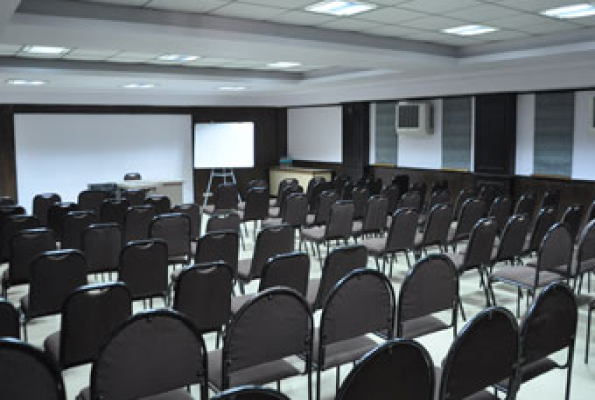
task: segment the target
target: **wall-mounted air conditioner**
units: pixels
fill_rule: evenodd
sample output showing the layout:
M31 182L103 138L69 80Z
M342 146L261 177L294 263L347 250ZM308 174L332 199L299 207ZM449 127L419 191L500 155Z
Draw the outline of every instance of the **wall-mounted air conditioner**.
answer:
M396 132L398 135L405 134L405 135L420 136L431 135L434 131L432 102L400 102L396 107Z
M588 130L590 134L595 135L595 94L594 96L590 96L587 115L588 115Z

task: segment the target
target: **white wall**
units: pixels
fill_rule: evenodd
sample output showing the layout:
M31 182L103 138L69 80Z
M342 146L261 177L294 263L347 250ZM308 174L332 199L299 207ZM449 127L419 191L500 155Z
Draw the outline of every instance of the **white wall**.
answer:
M438 169L442 168L442 100L433 100L434 112L434 134L426 136L398 135L398 165L401 167L406 167L432 169Z
M342 110L341 106L329 106L323 107L289 108L287 116L288 142L288 156L293 159L300 160L342 163Z
M76 201L79 192L87 188L87 183L120 182L126 172L140 172L145 180L184 179L184 201L193 201L192 156L192 136L191 115L98 115L76 114L16 114L15 119L15 135L18 202L29 208L35 194L45 192L58 192L64 201Z
M534 154L534 141L535 119L535 94L525 94L517 96L517 128L516 151L515 174L527 176L533 174Z
M591 98L595 95L595 91L576 92L575 103L575 111L573 153L572 178L581 179L595 180L595 164L594 160L595 154L595 135L589 130L589 119L590 117L589 110Z

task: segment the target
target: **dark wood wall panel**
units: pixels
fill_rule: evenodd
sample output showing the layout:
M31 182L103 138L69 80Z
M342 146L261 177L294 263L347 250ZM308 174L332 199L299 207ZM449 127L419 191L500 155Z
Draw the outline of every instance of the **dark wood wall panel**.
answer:
M0 195L9 196L17 200L16 179L16 158L15 147L14 124L14 113L12 107L8 106L0 106Z
M482 95L476 96L475 115L475 137L474 172L498 175L513 175L515 171L516 139L516 94L496 94L492 95Z
M348 103L342 105L342 123L343 127L342 144L342 156L344 172L352 178L356 180L365 174L369 161L370 112L370 104L361 102L359 103Z

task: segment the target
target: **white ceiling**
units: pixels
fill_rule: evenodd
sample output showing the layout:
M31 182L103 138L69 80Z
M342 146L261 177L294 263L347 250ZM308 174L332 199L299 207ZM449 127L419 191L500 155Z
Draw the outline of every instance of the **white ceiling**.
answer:
M568 63L589 63L595 60L595 16L563 21L542 16L538 12L557 6L575 4L580 0L368 0L378 6L375 10L350 17L336 17L304 11L313 0L0 0L0 92L95 93L123 93L122 85L131 81L156 83L156 87L143 93L203 96L216 93L219 86L242 84L250 95L278 97L311 91L345 90L356 85L378 85L466 74L484 74L495 71L518 71ZM459 37L442 33L441 29L473 23L478 23L498 28L498 32L469 38ZM59 56L32 56L22 51L25 45L67 46L71 51ZM12 78L45 79L50 83L40 88L9 87L4 81ZM199 60L178 64L159 61L158 56L171 53L197 55ZM266 65L276 61L296 61L303 65L286 69L272 68ZM230 93L224 95L242 98L246 93ZM595 86L595 80L584 85Z

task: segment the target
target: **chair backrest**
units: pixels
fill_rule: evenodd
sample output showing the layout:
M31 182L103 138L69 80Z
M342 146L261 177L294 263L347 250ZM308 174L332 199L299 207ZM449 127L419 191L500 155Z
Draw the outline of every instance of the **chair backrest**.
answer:
M595 219L595 200L591 202L584 215L584 217L581 226L581 231L583 231L587 224L594 219Z
M432 192L428 206L428 209L432 209L434 205L441 204L450 204L451 202L451 195L450 190L446 188L447 189L440 189L436 191Z
M10 243L10 255L8 273L8 283L13 284L28 283L30 278L30 263L41 253L47 251L56 250L56 241L53 233L50 229L44 228L36 228L38 229L23 230L14 235Z
M177 257L184 257L189 260L191 249L191 221L188 216L180 213L169 213L165 214L159 214L154 218L149 227L149 237L161 239L167 243L168 253L168 258Z
M364 217L366 209L366 205L370 196L369 190L365 187L355 187L351 193L351 199L354 205L354 212L353 219L361 219Z
M92 399L137 399L166 392L194 384L200 383L201 387L202 400L207 400L206 388L207 374L206 352L203 339L188 319L175 311L163 309L142 312L130 317L111 337L102 348L92 367L91 374L90 394Z
M229 211L231 212L216 212L208 219L206 229L206 233L213 232L213 231L230 230L237 232L239 232L240 223L240 219L239 215L235 212Z
M383 187L383 183L381 179L379 178L372 178L374 179L370 179L367 183L367 187L369 191L370 195L379 195L382 191Z
M519 343L518 326L515 318L509 311L501 307L490 307L482 311L466 324L453 343L443 363L442 376L437 399L441 400L452 399L462 399L481 391L492 385L515 375L519 351ZM510 379L506 399L514 398L514 379Z
M32 213L38 218L42 225L46 226L48 222L48 212L51 205L61 202L61 197L56 193L45 193L41 194L37 194L33 199L32 209Z
M315 204L318 200L315 198L321 193L320 189L326 181L324 177L318 177L318 176L310 179L308 183L307 189L306 191L308 198L310 209L315 212Z
M10 241L14 235L23 230L38 228L42 226L36 217L29 215L12 215L5 218L0 230L0 262L8 261L10 257L10 246L9 248Z
M534 362L566 348L573 351L577 331L578 311L577 301L573 292L566 284L556 282L549 285L545 290L541 292L532 305L529 311L523 320L521 328L521 363L526 364Z
M430 212L426 220L422 238L422 246L435 245L444 245L447 241L451 223L453 211L452 212L453 206L446 204L440 204L435 206Z
M124 179L125 181L136 180L141 180L142 178L140 173L136 172L129 172L124 175Z
M319 198L317 202L318 206L316 209L314 225L323 225L328 222L332 205L336 203L339 199L339 195L334 191L325 191L319 194Z
M534 195L531 193L523 193L518 200L515 206L514 214L526 214L531 222L535 213L536 201Z
M130 206L126 212L124 220L124 243L135 240L143 240L149 238L149 227L156 214L155 208L149 204L146 205Z
M507 196L498 196L492 204L489 211L488 216L495 218L499 232L502 232L511 214L510 215L512 204L510 198Z
M149 239L147 240L131 241L126 244L120 253L119 260L119 270L118 279L126 284L130 292L133 299L142 299L154 296L162 296L167 292L168 274L168 263L167 246L165 242L159 239Z
M6 337L10 337L18 339L20 338L20 318L19 313L11 303L4 298L0 297L0 338Z
M574 205L568 207L565 211L560 221L566 225L573 240L576 240L580 232L581 224L583 217L583 205Z
M309 279L310 262L309 257L306 253L300 252L294 252L292 253L281 254L271 257L264 265L259 287L259 291L263 291L272 287L281 286L293 289L305 297L306 296Z
M211 400L290 400L287 396L280 392L275 390L261 387L251 386L244 386L227 390L211 398Z
M421 194L417 191L410 191L403 194L400 199L397 205L397 209L403 208L407 208L412 209L418 212L422 211L421 210L422 202Z
M335 400L388 399L407 399L434 400L434 388L435 382L433 362L427 350L420 344L412 340L394 339L377 347L362 358L354 367L342 384Z
M479 185L478 196L479 199L483 200L486 204L487 209L490 209L493 203L498 196L502 192L502 188L494 184L487 183L483 183Z
M559 205L561 194L560 190L558 189L551 189L553 190L549 190L545 191L541 200L540 208L550 207L554 208L557 212Z
M231 267L235 278L237 276L239 253L239 238L238 231L231 230L216 231L208 232L199 239L197 243L195 258L194 260L195 264L201 264L210 263L218 261L222 261Z
M322 308L324 302L329 294L338 282L354 270L366 268L368 257L368 252L364 245L349 245L347 246L340 246L333 249L325 259L321 277L315 301L312 308L315 310Z
M274 201L274 205L280 208L280 214L278 215L283 215L284 211L286 198L290 195L294 193L303 193L303 187L297 184L293 185L285 185L278 194Z
M60 312L64 300L78 287L87 283L86 274L86 264L84 255L79 250L55 250L41 253L37 258L32 261L30 271L29 305L27 313L27 317L34 317L55 314Z
M531 232L530 241L528 250L531 252L538 250L546 234L551 227L555 224L556 220L556 213L555 208L547 208L541 209L533 226Z
M339 281L327 297L323 305L322 314L320 321L319 360L318 365L324 365L324 346L373 332L388 332L387 337L393 338L393 332L395 309L395 302L394 291L391 283L386 276L377 271L365 269L359 269L353 271ZM369 310L374 310L373 314Z
M267 187L254 187L247 191L243 220L246 221L263 220L267 218L269 210L269 192Z
M107 199L107 192L100 190L93 190L85 190L79 193L77 201L79 209L82 210L88 210L93 211L99 215L100 211L103 201Z
M5 399L18 400L36 399L53 400L66 400L65 386L61 375L57 368L44 352L29 344L12 338L0 338L0 382L0 392Z
M141 205L144 203L146 196L146 191L142 189L126 189L121 194L122 198L126 199L130 206L136 206Z
M365 233L379 233L385 230L388 211L388 200L386 197L379 195L374 195L368 199L365 210L363 221L362 232Z
M6 219L7 218L14 215L22 215L26 214L26 212L24 208L20 206L16 205L3 205L5 206L0 206L0 228L1 230L3 224Z
M467 188L463 188L459 193L457 198L455 202L455 205L453 211L453 218L454 220L458 220L463 204L469 199L475 198L476 194L474 190Z
M156 213L157 215L171 213L171 201L168 196L164 195L151 195L146 197L144 203L149 204L155 207Z
M387 238L385 251L392 252L409 249L413 248L417 231L419 218L418 212L412 209L399 209L392 215L392 219Z
M308 203L306 194L302 193L290 193L284 200L281 207L281 214L282 222L296 228L306 225L308 210Z
M236 184L232 183L222 183L217 186L215 193L215 201L214 206L215 210L238 210L238 196L239 192Z
M486 204L483 200L477 199L469 199L463 204L454 235L454 240L459 240L468 238L473 228L481 218L485 217L486 211Z
M574 242L566 226L561 223L555 223L548 231L544 237L538 252L537 267L538 271L552 271L556 272L559 267L564 267L562 274L568 278L571 274L571 269L572 255L574 247ZM536 274L536 283L538 279L538 274Z
M222 375L223 389L229 388L229 374L236 371L295 355L305 355L308 360L311 356L311 351L313 332L313 323L311 314L305 301L301 295L291 289L278 287L266 290L258 294L243 305L232 318L228 326L224 340L222 367Z
M124 283L108 283L104 284L87 285L80 287L73 292L65 299L62 309L59 352L59 364L64 369L93 361L97 355L100 347L111 335L132 313L132 298Z
M299 185L299 181L295 178L285 178L281 180L280 181L278 185L278 192L277 190L278 195L282 192L285 187L291 186L295 186Z
M268 183L266 180L262 179L253 179L249 181L246 186L246 191L247 191L253 188L258 187L267 188L268 190Z
M325 240L340 239L348 239L352 234L352 228L354 216L354 211L355 209L353 201L342 200L334 203L331 208L328 222L325 227Z
M261 277L264 266L268 259L277 255L293 252L295 244L293 228L288 225L280 225L263 228L258 234L254 247L254 251L251 264L250 274L250 278L257 278Z
M116 271L118 268L120 251L122 247L122 235L120 225L116 223L101 223L99 224L93 224L86 228L83 233L82 244L82 249L85 255L87 266L87 273L92 273Z
M231 267L226 263L219 261L197 264L183 269L175 282L175 295L173 303L173 309L185 315L191 320L198 331L202 333L221 330L224 325L228 322L231 315L231 300L235 275Z
M466 250L462 268L464 269L477 268L482 266L480 265L490 263L492 256L495 240L497 236L497 221L493 218L483 218L478 221L471 232Z
M100 221L106 223L117 223L124 227L126 213L129 207L128 201L124 199L107 199L103 201L100 210Z
M388 208L387 213L391 215L397 210L397 206L400 198L401 197L401 193L399 189L396 185L389 185L382 191L382 195L388 199Z
M577 272L580 273L584 267L588 267L595 264L595 220L591 220L584 228L580 238L577 253Z
M190 224L191 231L190 232L192 240L197 240L200 236L201 222L201 214L200 205L192 203L183 204L177 205L171 210L176 213L181 213L188 216L190 219L191 226Z
M96 211L88 210L83 211L70 211L65 217L63 222L64 228L64 232L61 244L61 248L70 249L75 249L82 250L82 240L83 232L92 224L99 223Z
M500 239L496 256L496 261L511 261L522 255L523 250L528 232L529 231L530 219L526 214L518 214L510 217L503 230Z
M419 193L420 197L420 207L425 203L427 190L427 185L425 182L417 181L419 182L414 182L409 189L409 192L415 192Z
M0 206L7 205L15 205L15 202L13 198L9 196L0 196Z
M398 298L396 328L395 337L403 337L406 333L404 327L405 322L447 310L452 310L452 322L456 323L457 301L459 290L459 281L456 267L448 256L441 254L431 254L414 265L405 278L401 287Z

